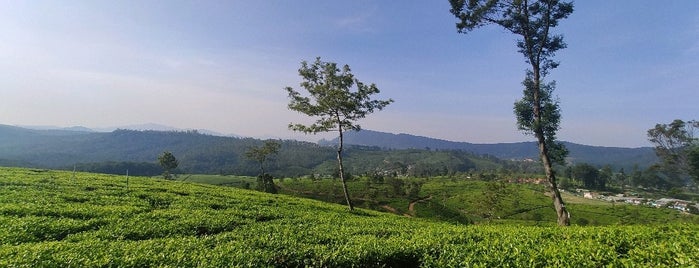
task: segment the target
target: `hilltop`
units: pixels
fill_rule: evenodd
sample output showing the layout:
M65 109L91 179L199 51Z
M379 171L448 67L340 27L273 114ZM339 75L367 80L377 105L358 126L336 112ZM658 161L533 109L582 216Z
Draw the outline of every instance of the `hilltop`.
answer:
M203 134L196 131L148 131L118 130L111 132L81 132L62 130L34 130L0 125L0 164L14 166L73 169L120 174L124 174L128 168L132 174L145 175L157 175L162 171L155 162L158 155L165 151L171 151L180 162L180 173L256 175L260 169L257 164L245 157L245 151L254 146L260 146L264 141L251 138L226 137ZM391 171L414 176L430 176L474 170L494 170L503 166L503 161L489 157L483 157L462 151L384 150L377 147L349 146L346 150L347 170L353 174L370 174L376 172ZM311 175L330 176L336 173L335 150L332 146L322 146L314 143L291 140L278 140L281 144L281 150L267 170L276 176L294 177Z
M229 137L211 135L192 130L188 131L117 130L110 132L79 131L63 129L40 130L0 125L0 165L13 166L72 169L76 167L80 170L124 174L127 169L137 175L155 175L161 172L160 168L155 162L158 155L164 151L170 151L181 161L179 172L190 173L256 175L258 166L243 155L250 147L261 145L263 141L251 138ZM365 130L346 133L348 170L354 174L369 174L375 172L397 171L416 176L434 176L454 173L517 167L513 172L528 170L537 165L536 161L529 164L501 159L537 159L534 143L490 144L476 144L446 141L403 134L390 134ZM291 140L279 140L283 147L268 170L276 176L298 177L313 174L328 176L335 173L334 142L330 144L326 141L320 144ZM571 152L569 160L573 162L585 162L599 165L610 164L616 168L624 167L629 171L634 164L642 168L657 160L651 148L621 148L597 147L566 143Z
M596 227L539 227L511 225L465 225L423 220L364 210L348 211L345 207L312 200L216 186L134 177L30 169L0 168L0 265L4 267L24 266L130 267L162 266L195 267L263 266L368 267L543 266L688 266L699 257L698 241L699 229L694 224L647 225Z
M401 133L397 134L368 130L346 132L344 142L348 144L367 146L375 146L390 149L420 149L443 150L460 150L482 155L491 155L501 159L514 159L519 160L539 158L536 143L528 142L484 144L450 141ZM563 142L570 152L567 161L573 164L578 163L587 163L600 166L608 164L616 168L624 168L629 170L635 165L641 168L646 168L656 162L657 158L652 147L628 148L583 145L570 142ZM320 144L337 144L337 139L332 140L322 140Z

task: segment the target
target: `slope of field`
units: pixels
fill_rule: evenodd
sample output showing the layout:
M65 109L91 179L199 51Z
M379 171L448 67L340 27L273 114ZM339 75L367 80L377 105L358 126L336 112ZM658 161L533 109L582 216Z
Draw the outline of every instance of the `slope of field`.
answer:
M585 267L614 266L689 266L699 259L699 229L697 225L679 224L654 226L574 227L568 228L546 227L457 225L422 220L363 210L349 212L342 206L281 195L271 195L245 190L209 185L120 176L9 168L0 168L0 240L0 267L226 267L305 266L328 267L402 267L527 266Z
M492 182L445 176L446 177L416 178L386 178L379 182L368 178L355 178L347 184L355 204L360 207L414 217L424 218L457 223L512 222L530 225L551 225L556 223L556 215L544 185ZM679 212L673 209L648 207L586 199L564 192L564 200L572 217L572 223L578 225L663 224L677 222L699 223L699 216ZM340 182L336 180L285 179L276 181L281 193L341 204L345 203ZM235 185L235 179L231 179L231 185Z

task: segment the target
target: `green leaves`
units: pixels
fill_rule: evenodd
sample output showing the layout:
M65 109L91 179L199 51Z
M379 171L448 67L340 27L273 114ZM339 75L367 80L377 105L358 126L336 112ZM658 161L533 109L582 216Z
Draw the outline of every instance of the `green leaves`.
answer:
M171 178L170 174L171 170L175 169L178 167L179 163L178 161L171 152L167 151L165 151L158 157L158 161L165 171L163 175L165 179L169 179Z
M690 267L699 257L699 229L696 224L683 224L556 228L513 225L461 225L403 217L365 210L350 214L344 207L311 200L208 185L133 177L128 192L124 186L123 177L99 174L77 173L74 180L71 172L0 168L0 251L0 267L296 267L300 266L331 267L569 267L633 266L648 267L669 266ZM151 207L149 200L168 199L168 207Z
M528 134L536 134L539 130L543 135L551 160L558 163L563 164L568 152L562 143L556 142L556 133L560 127L560 122L561 114L559 101L551 97L556 86L555 82L545 83L541 80L538 84L534 82L533 73L529 72L522 84L525 86L523 98L514 104L514 111L517 121L518 128ZM534 115L538 109L539 116Z
M340 69L336 63L321 61L319 57L311 64L303 60L299 73L303 80L300 84L307 92L309 96L304 96L299 92L290 87L285 88L288 94L290 101L288 108L318 119L312 125L294 124L289 124L290 129L307 133L325 132L339 129L358 130L362 127L354 122L377 110L381 110L394 100L372 100L371 96L380 92L375 84L364 84L354 77L349 66L345 65Z
M691 175L695 180L699 181L699 139L695 136L699 134L699 121L689 120L691 121L685 121L677 119L668 124L658 124L653 128L647 131L649 141L656 145L655 150L656 154L663 162L661 167L665 169L667 173L677 172Z

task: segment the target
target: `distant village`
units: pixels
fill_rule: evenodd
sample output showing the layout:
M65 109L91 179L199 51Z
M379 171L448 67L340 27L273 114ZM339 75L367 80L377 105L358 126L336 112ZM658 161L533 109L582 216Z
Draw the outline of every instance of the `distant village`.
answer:
M678 210L684 212L699 214L699 205L690 201L672 198L651 199L634 196L628 196L624 194L610 195L604 195L584 189L576 189L577 193L588 199L595 199L617 203L625 203L635 205L644 205L659 208L669 208Z
M635 205L642 205L660 208L669 208L688 213L699 214L699 203L693 203L695 202L680 199L670 198L653 199L640 197L635 194L626 194L606 195L585 189L575 189L575 194L587 199L599 200L616 203L623 203ZM548 182L543 178L517 178L515 179L509 179L508 182L513 183L524 183L544 185Z

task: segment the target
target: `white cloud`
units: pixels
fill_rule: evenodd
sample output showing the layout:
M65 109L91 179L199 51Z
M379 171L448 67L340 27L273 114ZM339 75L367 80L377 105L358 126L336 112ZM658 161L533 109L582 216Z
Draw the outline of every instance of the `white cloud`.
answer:
M363 9L360 13L356 13L350 16L345 17L335 20L335 25L341 29L359 33L375 33L378 31L375 25L372 25L372 20L379 9L375 6Z

